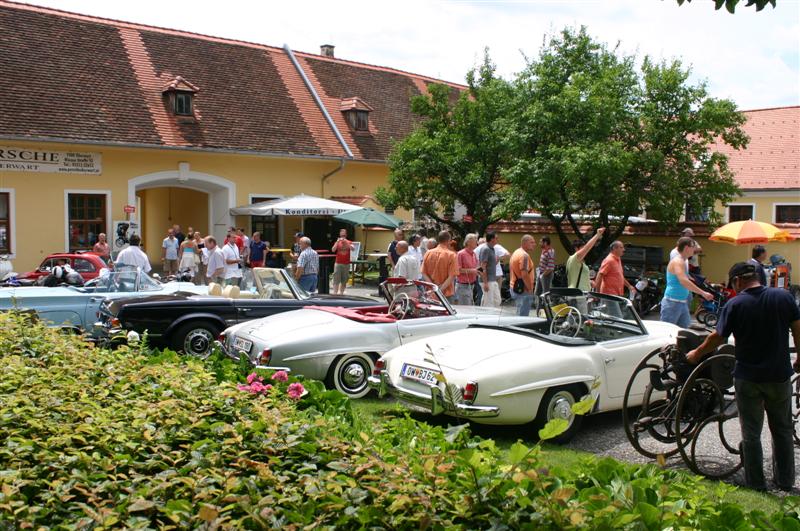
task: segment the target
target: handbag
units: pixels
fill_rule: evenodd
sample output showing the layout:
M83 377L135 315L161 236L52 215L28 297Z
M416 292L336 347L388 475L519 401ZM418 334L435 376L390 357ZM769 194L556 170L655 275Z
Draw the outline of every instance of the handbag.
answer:
M519 278L517 278L514 283L513 290L514 293L518 294L522 294L525 290L525 284L523 280Z
M513 287L513 292L517 294L521 294L525 292L525 281L521 278L516 278ZM528 259L526 255L525 260L525 268L524 270L527 275L528 269Z

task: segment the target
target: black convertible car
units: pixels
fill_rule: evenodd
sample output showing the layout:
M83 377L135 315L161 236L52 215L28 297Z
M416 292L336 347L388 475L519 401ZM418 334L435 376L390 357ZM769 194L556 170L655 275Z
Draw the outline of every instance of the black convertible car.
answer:
M168 347L196 356L205 356L221 331L234 324L312 305L351 307L374 305L375 299L354 296L309 294L298 285L286 270L272 268L255 268L254 273L254 286L246 291L235 287L209 286L209 295L200 295L183 292L149 297L127 298L108 300L101 305L95 332L107 338L118 337L129 330L141 334L147 332L149 341L155 346Z

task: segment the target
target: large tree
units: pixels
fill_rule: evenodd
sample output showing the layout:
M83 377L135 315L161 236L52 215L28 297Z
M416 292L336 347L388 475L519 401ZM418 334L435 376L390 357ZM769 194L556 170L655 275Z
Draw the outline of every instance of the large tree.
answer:
M746 146L747 138L740 127L746 120L731 101L709 98L704 83L689 84L689 72L677 62L655 64L646 58L638 72L634 59L593 41L582 27L579 31L565 30L550 40L536 60L532 60L515 82L516 109L512 116L516 158L506 175L510 184L506 196L509 214L528 208L538 210L552 222L564 247L572 252L572 239L582 236L581 225L586 222L608 228L590 260L594 258L612 241L619 238L630 218L646 211L647 216L673 225L687 208L695 212L709 211L716 201L729 201L738 191L724 155L713 151L713 145L718 139L738 149Z
M740 0L713 0L715 4L715 9L718 10L724 5L728 12L732 14L735 13L736 6L739 4ZM776 0L747 0L745 6L748 7L755 5L756 11L760 11L769 4L774 8L776 7ZM677 0L677 4L681 5L685 2L690 2L693 0Z
M507 131L512 96L510 84L495 76L495 71L487 53L482 64L468 74L468 89L458 94L450 87L438 84L428 85L428 94L412 97L412 109L422 120L410 135L395 145L390 156L389 187L377 190L378 200L385 205L416 209L419 213L447 226L456 234L475 232L483 233L488 225L501 219L502 190L507 184L502 173L511 153L508 143L510 136ZM447 214L459 205L466 209L466 217L457 219Z

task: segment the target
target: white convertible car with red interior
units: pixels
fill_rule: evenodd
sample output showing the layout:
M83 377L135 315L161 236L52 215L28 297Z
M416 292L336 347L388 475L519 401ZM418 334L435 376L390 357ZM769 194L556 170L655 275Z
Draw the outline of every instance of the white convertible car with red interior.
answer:
M468 306L451 306L434 284L391 277L380 287L388 302L371 306L345 308L313 306L235 325L224 331L219 341L225 353L236 359L243 355L248 357L252 364L263 368L282 369L323 381L331 388L337 389L353 398L360 398L368 393L367 379L373 370L375 361L382 355L395 347L437 334L464 329L473 324L494 325L545 322L542 318L518 317L510 309L503 313L496 309Z

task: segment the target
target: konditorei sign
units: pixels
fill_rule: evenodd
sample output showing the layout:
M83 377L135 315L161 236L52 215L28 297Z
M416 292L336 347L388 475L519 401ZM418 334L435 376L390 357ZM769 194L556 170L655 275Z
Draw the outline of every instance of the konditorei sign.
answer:
M72 152L52 151L0 146L0 171L40 172L49 173L94 174L102 174L102 154L92 152Z

